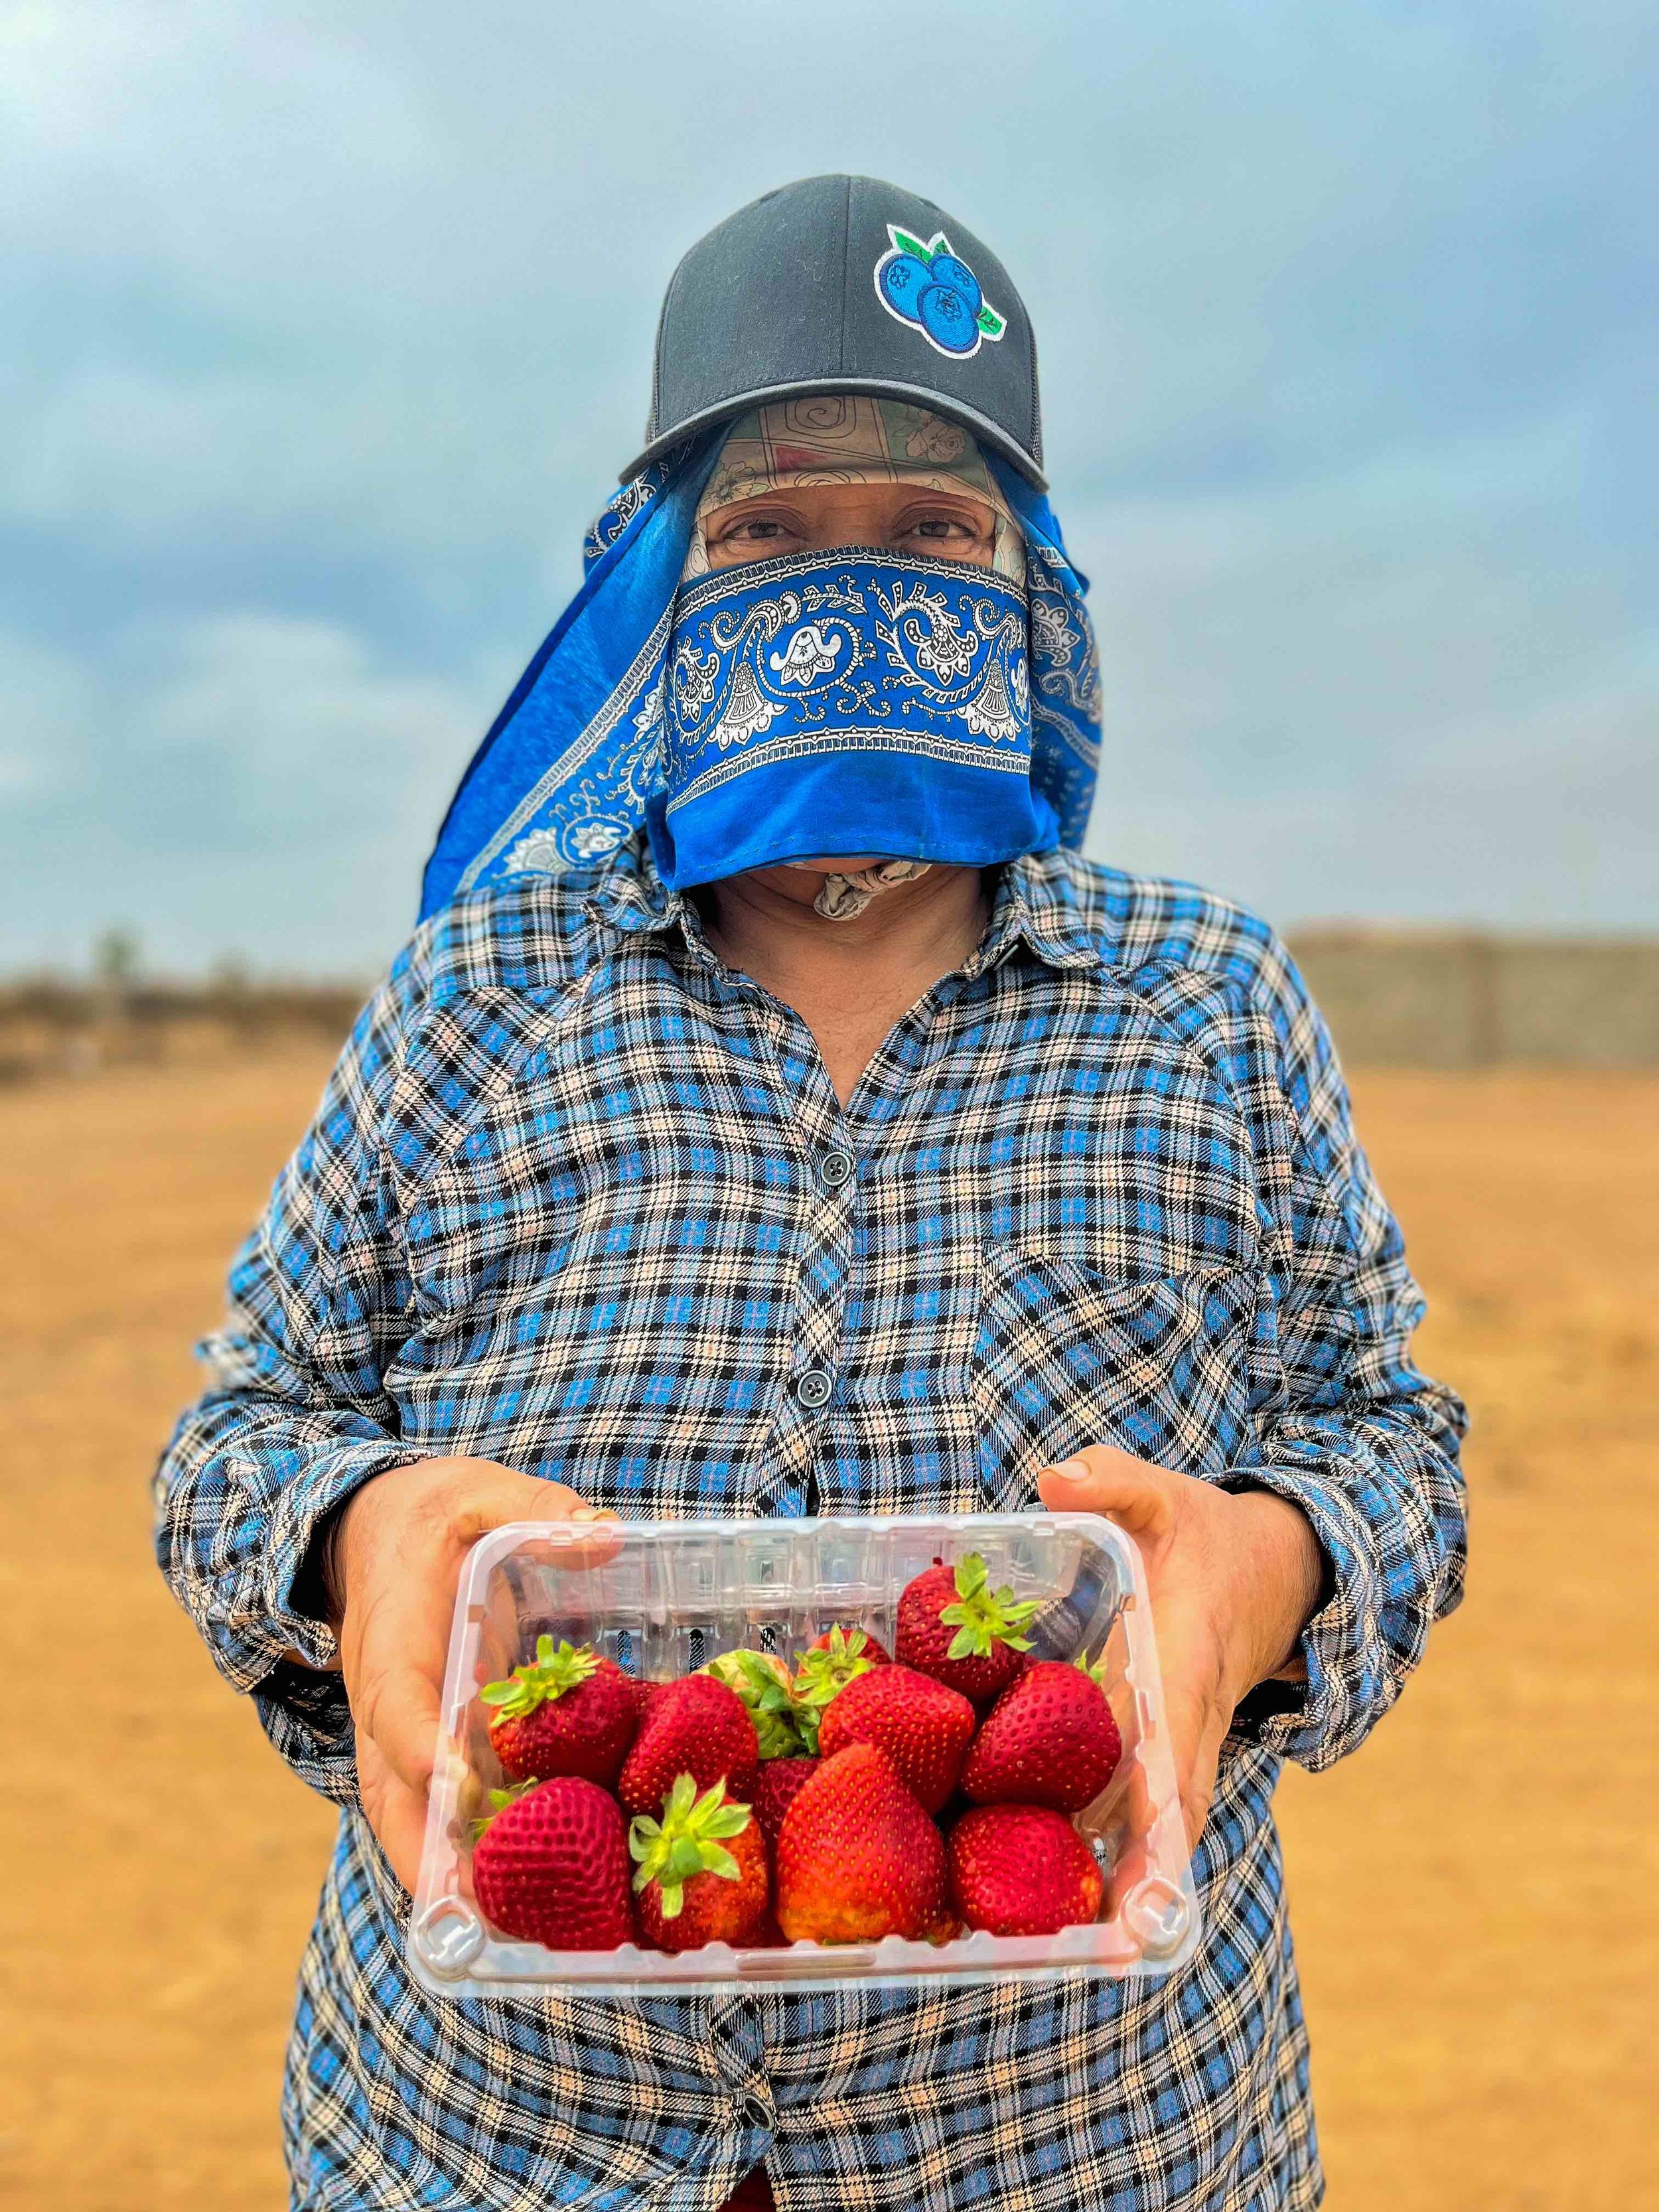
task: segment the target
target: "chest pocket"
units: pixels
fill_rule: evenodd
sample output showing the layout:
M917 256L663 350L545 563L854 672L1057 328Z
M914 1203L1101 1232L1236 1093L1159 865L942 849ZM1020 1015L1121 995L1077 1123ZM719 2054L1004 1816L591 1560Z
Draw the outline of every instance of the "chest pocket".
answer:
M970 1385L978 1441L980 1484L990 1510L1018 1510L1033 1498L1037 1470L1091 1443L1108 1443L1188 1473L1218 1473L1235 1458L1249 1432L1255 1379L1259 1279L1255 1267L1210 1266L1146 1279L1115 1279L1075 1260L999 1243L981 1249L980 1305Z

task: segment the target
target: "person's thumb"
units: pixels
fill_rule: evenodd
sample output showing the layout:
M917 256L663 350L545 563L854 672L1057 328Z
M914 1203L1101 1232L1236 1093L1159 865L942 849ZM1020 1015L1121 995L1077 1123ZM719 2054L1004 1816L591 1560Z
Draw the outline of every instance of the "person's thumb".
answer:
M458 1484L463 1502L453 1534L465 1545L515 1523L568 1522L594 1529L594 1545L581 1547L581 1557L596 1565L615 1550L615 1540L605 1533L605 1524L614 1524L619 1517L611 1509L591 1504L570 1486L490 1462L477 1462L475 1479ZM575 1553L566 1554L572 1565L577 1564Z
M1168 1534L1173 1520L1168 1473L1111 1445L1089 1446L1065 1462L1042 1470L1036 1480L1042 1501L1053 1510L1091 1512L1111 1518L1138 1540L1155 1542Z

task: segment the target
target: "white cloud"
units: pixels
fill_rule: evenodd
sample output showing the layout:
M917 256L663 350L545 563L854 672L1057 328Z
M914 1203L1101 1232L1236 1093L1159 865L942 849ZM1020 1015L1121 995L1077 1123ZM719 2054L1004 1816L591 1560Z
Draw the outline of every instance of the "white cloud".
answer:
M129 724L136 757L187 762L234 751L246 810L246 826L263 842L275 829L298 831L309 842L352 835L355 822L428 824L466 732L465 711L451 690L377 665L362 640L336 625L249 613L221 617L160 638L137 635L129 641L132 657L161 662L157 682Z
M411 925L417 871L455 774L477 734L470 705L453 687L386 666L362 639L337 625L254 613L232 614L173 627L137 625L118 636L94 673L69 657L33 653L17 688L28 718L19 849L4 888L9 935L23 963L64 955L63 927L50 893L71 890L82 940L111 921L137 923L152 957L166 967L199 968L228 947L285 969L359 970L394 945Z

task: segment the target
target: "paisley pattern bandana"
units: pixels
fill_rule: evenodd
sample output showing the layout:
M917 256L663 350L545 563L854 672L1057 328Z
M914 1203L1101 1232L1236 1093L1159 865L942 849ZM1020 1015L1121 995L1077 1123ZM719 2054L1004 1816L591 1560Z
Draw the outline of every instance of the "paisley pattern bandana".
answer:
M587 534L583 585L525 671L470 763L443 822L422 882L423 918L459 893L511 874L592 868L653 817L667 823L670 647L682 623L681 592L707 491L728 441L716 430L657 462L621 487ZM1030 850L1081 844L1097 774L1100 684L1085 580L1072 568L1048 502L1009 466L967 443L948 458L895 451L886 402L880 406L887 466L928 471L938 486L984 500L988 482L1012 550L1014 525L1024 542L1024 593L1000 552L994 570L963 569L950 590L1024 603L1027 740L1023 782ZM897 681L898 668L859 667L855 681L890 674L896 686L877 692L890 711L857 722L865 731L947 733L965 749L951 774L974 776L975 804L962 820L942 819L945 793L921 768L929 755L866 736L849 747L763 763L805 779L785 816L802 834L766 857L778 860L842 850L942 859L969 842L968 830L1023 783L1006 762L1018 743L990 736L995 699L961 687L954 702ZM854 838L822 804L837 762L853 778L860 820L867 822L876 764L884 754L921 811L897 838L890 817L880 836ZM882 590L948 587L931 572L949 563L878 562ZM831 705L820 686L785 708L805 739L826 733ZM756 569L687 580L687 604L696 588L758 591ZM974 624L973 673L985 673L989 641ZM707 879L760 864L725 854ZM1013 704L1014 655L1005 652L1000 672ZM768 658L761 665L777 691L805 692L807 685L782 686ZM710 732L721 717L704 714L685 727ZM969 701L988 727L975 733L966 719ZM887 649L879 635L861 629L860 646ZM966 618L961 599L947 604L961 625ZM913 419L901 444L925 428Z
M1054 812L1030 787L1031 724L1025 592L994 572L976 566L863 550L800 554L713 572L681 587L669 653L664 717L665 788L647 802L647 818L659 870L671 888L696 884L792 858L843 852L980 866L1054 848L1060 837Z

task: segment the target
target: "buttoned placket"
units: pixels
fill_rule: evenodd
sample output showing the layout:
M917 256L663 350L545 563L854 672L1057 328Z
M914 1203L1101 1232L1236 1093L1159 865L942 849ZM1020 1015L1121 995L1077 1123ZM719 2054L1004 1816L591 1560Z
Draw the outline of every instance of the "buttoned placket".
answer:
M926 1048L926 1032L956 996L1007 959L1023 939L1048 959L1055 956L1039 932L1015 875L1009 871L1000 883L988 932L957 968L941 978L892 1026L842 1107L815 1039L803 1018L749 975L728 967L709 944L699 914L684 893L664 893L635 923L674 948L670 957L692 970L727 1017L744 1020L785 1108L779 1124L794 1133L800 1228L793 1321L774 1424L750 1470L747 1502L755 1512L811 1515L819 1509L817 1469L824 1425L833 1412L844 1352L844 1318L852 1280L860 1176L859 1127L876 1104L915 1080L901 1048L908 1038ZM884 1141L894 1134L893 1118L878 1115ZM1061 949L1066 964L1077 955Z
M799 1130L817 1191L804 1195L805 1229L789 1395L769 1444L766 1470L754 1498L758 1510L819 1510L816 1471L825 1421L833 1413L840 1365L845 1359L844 1321L854 1272L861 1158L876 1136L884 1146L902 1141L903 1100L931 1054L930 1036L951 1003L1012 953L1019 931L1018 913L1009 913L957 969L940 979L891 1027L842 1106L836 1097L815 1039L801 1018L747 977L734 976L793 1109L790 1126ZM805 1081L792 1085L785 1066L793 1056L802 1065Z
M851 1277L857 1194L857 1164L845 1116L811 1032L800 1017L748 977L733 977L766 1050L770 1073L787 1102L786 1125L794 1133L799 1229L793 1318L787 1384L757 1477L753 1502L756 1510L809 1512L817 1509L815 1471L823 1428L834 1401L842 1355L844 1316ZM800 1070L800 1079L793 1081L791 1062Z
M759 1513L803 1514L815 1509L815 1465L823 1424L834 1400L842 1356L844 1314L851 1275L857 1190L857 1158L846 1118L811 1030L800 1018L753 979L730 968L710 947L694 909L679 898L670 903L682 943L708 989L730 1016L744 1020L761 1050L760 1061L784 1103L780 1125L792 1133L799 1230L793 1325L774 1424L751 1473L750 1508Z
M736 2179L763 2160L777 2124L772 2087L766 2067L763 2003L759 1995L712 2000L708 2013L709 2049L720 2077L730 2094L730 2127L738 2136Z

